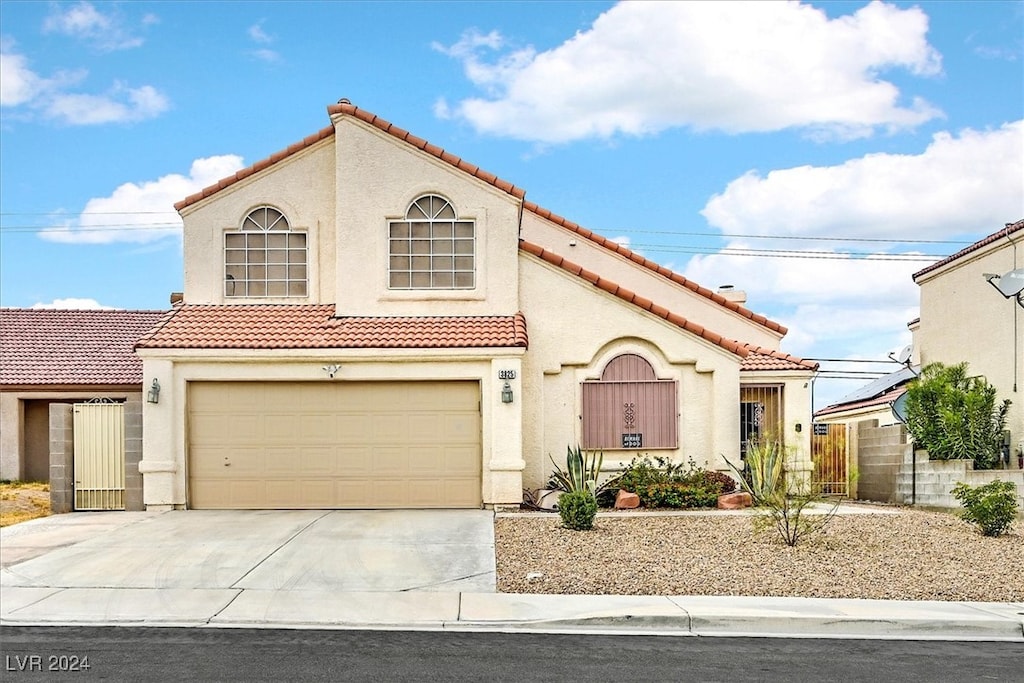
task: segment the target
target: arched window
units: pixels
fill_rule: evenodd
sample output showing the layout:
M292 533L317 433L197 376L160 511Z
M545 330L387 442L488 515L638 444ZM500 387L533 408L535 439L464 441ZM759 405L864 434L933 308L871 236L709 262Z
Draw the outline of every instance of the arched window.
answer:
M475 285L475 224L473 220L460 219L451 204L445 198L435 195L424 195L412 202L408 208L404 220L389 221L389 288L394 289L473 289Z
M582 447L586 449L637 449L678 448L677 382L673 380L660 380L649 362L638 354L626 353L614 357L603 369L600 380L589 380L582 383Z
M225 270L224 291L225 297L306 297L308 288L307 263L307 233L292 230L287 219L282 212L272 206L261 206L247 213L238 230L225 233Z

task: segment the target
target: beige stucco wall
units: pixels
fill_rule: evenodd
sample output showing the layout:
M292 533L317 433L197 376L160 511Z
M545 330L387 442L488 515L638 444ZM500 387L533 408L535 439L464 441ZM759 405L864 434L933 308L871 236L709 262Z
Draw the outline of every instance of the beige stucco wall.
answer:
M518 311L517 291L519 200L496 188L357 119L336 115L337 184L337 241L339 245L337 267L337 315L507 315ZM453 205L460 219L473 219L476 224L476 287L471 290L389 290L388 285L388 219L403 219L411 201L427 193L442 195Z
M25 390L6 390L0 393L0 478L15 480L25 477L25 464L24 459L25 449L24 400L77 400L86 401L93 398L107 398L120 401L137 400L142 394L135 388L123 391L95 391Z
M581 441L581 381L599 377L604 365L619 353L638 353L651 362L659 378L678 380L680 417L678 449L609 450L605 452L605 469L615 469L637 455L662 455L683 463L692 458L698 465L723 468L722 455L738 459L739 439L739 357L665 321L629 305L570 274L524 253L521 257L520 278L522 305L529 324L530 350L523 362L523 385L529 399L523 409L524 487L541 488L553 468L549 456L563 464L567 446L574 446Z
M193 381L303 381L324 382L410 380L479 380L481 392L483 468L482 497L486 505L516 504L521 500L522 442L521 412L524 395L519 380L523 348L476 350L392 350L384 355L380 349L293 351L270 353L263 351L181 351L170 355L153 350L141 350L146 378L157 377L164 388L159 404L145 404L144 458L138 469L144 473L144 499L148 509L185 508L187 504L187 383ZM514 370L518 378L511 382L517 399L511 404L501 403L500 392L504 382L497 379L499 370ZM326 364L339 364L341 368L332 380L323 368Z
M778 350L782 335L741 315L646 268L639 266L623 256L578 235L530 211L524 211L522 222L522 238L543 247L644 297L727 338Z
M274 164L272 173L258 173L222 189L215 197L186 207L181 213L184 221L184 301L189 304L252 303L333 303L335 299L335 248L334 139L330 137ZM292 230L307 231L308 265L308 297L265 298L224 297L224 233L238 229L246 215L253 209L263 205L274 206L286 215Z
M967 361L971 374L984 376L998 391L998 398L1012 400L1007 424L1011 432L1011 461L1015 464L1018 449L1024 449L1024 310L1011 299L1004 299L982 276L986 273L1002 274L1024 266L1024 233L1018 231L1012 238L999 240L919 278L921 302L921 319L916 338L922 365L939 362L949 365Z

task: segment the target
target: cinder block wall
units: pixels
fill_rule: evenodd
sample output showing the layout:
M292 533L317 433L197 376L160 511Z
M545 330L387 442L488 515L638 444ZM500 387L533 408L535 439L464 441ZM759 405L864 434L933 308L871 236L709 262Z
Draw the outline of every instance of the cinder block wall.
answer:
M51 510L54 514L70 512L74 509L74 467L73 456L74 446L73 423L73 405L54 403L49 406L50 488Z
M143 431L142 416L142 400L141 394L128 397L124 405L125 443L125 506L128 511L141 511L145 509L143 501L143 486L142 475L139 471L139 464L142 458Z
M865 420L857 424L857 440L856 465L858 474L856 496L859 500L894 503L902 502L897 493L897 481L906 448L906 428L901 424L878 427L878 420Z
M916 500L916 505L927 507L957 509L961 507L958 501L950 494L950 490L960 481L972 486L979 486L995 480L1010 481L1016 484L1018 503L1024 512L1024 470L1017 469L1007 470L1002 469L974 471L972 460L929 461L927 451L921 450L911 454L908 446L908 455L901 467L897 482L897 493L903 503L910 504L912 499ZM916 498L912 496L914 473L914 462L910 458L916 458Z

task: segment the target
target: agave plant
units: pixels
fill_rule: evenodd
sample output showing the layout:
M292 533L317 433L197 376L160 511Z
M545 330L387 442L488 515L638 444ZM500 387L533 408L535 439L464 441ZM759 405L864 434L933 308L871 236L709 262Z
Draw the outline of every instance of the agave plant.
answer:
M550 480L560 489L567 492L588 492L595 497L602 490L608 487L611 481L598 485L603 461L603 452L599 451L585 454L578 444L575 449L567 446L566 469L562 470L551 457L555 469Z
M763 504L779 492L785 472L785 455L783 447L776 439L767 438L749 443L746 458L746 475L726 458L726 463L740 481L742 488L748 492L756 503Z

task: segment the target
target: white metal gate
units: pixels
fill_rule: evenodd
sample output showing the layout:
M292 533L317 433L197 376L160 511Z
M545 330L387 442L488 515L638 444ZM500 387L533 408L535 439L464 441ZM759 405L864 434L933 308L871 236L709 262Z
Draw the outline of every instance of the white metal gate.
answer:
M73 408L74 448L74 483L75 510L125 510L125 451L124 408L123 403L97 402L75 404Z

